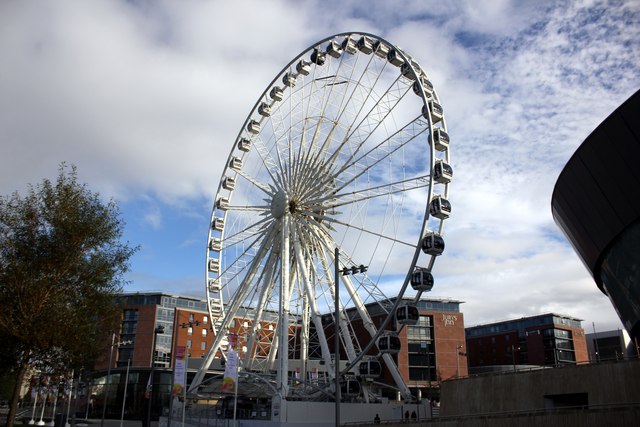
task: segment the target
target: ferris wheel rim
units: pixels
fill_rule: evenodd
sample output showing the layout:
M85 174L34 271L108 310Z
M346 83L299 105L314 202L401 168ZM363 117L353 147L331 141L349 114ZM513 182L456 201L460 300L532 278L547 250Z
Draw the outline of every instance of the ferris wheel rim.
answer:
M239 141L246 132L247 127L256 115L263 99L268 97L269 92L293 65L315 48L342 37L347 38L354 36L369 37L374 40L382 42L387 46L397 49L399 54L405 62L410 63L411 58L406 55L404 51L398 48L384 38L369 33L359 32L344 32L327 37L309 46L287 64L267 86L258 99L249 113L236 137L235 141ZM433 179L430 175L428 197L426 205L424 218L418 237L418 243L414 245L413 257L393 306L383 322L377 330L376 334L371 340L370 345L361 351L360 357L366 354L368 349L374 344L375 339L383 333L385 327L390 321L405 292L410 281L411 274L417 262L420 252L420 246L429 218L429 204L433 196ZM209 272L206 272L206 289L209 313L213 317L209 280ZM230 168L230 162L234 159L235 143L229 155L222 175L223 179ZM434 162L436 158L433 146L430 142L430 165L429 170L432 175ZM210 226L206 253L208 264L211 259L211 250L209 246L213 234ZM216 194L216 202L223 188L223 181L220 180ZM211 215L212 221L216 218L216 214L220 209L214 204ZM424 89L420 95L424 107L428 102ZM427 116L429 132L433 132L433 124L430 117ZM220 293L220 307L224 317L224 302ZM441 117L441 127L446 130L446 123L444 117ZM444 221L440 220L438 232L442 233ZM220 234L220 240L224 243L224 229ZM222 218L226 221L229 212L225 211ZM435 90L432 91L432 98L438 100ZM448 185L446 184L444 194L446 198L448 192ZM359 359L353 362L345 371L357 363ZM449 161L449 151L446 150L446 160ZM429 268L432 269L434 257L432 257ZM418 65L418 70L413 69L414 73L422 72ZM416 74L416 82L420 80ZM419 298L421 292L415 297ZM212 318L212 328L214 323Z

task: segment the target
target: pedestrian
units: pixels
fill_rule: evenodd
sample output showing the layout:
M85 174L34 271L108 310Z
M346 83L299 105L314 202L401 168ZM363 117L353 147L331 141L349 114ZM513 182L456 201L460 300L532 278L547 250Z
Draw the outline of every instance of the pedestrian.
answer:
M417 415L415 411L412 411L411 416L411 418L414 422L417 418Z
M376 412L376 414L374 418L374 424L380 424L380 418L378 414Z

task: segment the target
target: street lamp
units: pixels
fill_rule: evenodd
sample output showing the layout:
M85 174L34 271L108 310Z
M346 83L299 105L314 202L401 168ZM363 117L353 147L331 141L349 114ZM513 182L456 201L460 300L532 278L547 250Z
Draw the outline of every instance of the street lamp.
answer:
M105 395L103 403L103 408L101 420L101 427L104 427L104 423L106 412L106 408L110 389L111 385L111 373L113 350L115 346L131 344L133 341L124 341L115 343L116 334L112 332L112 341L110 347L110 353L107 376Z
M516 372L516 368L515 353L516 350L520 351L520 347L518 346L517 348L515 345L511 345L512 362L513 366L513 372Z
M340 426L340 408L341 394L339 378L340 378L340 350L339 327L339 315L340 309L339 290L340 272L343 275L354 275L358 273L364 273L368 270L368 266L361 265L339 269L339 248L336 246L334 254L335 258L334 263L335 270L334 279L335 288L334 293L334 336L335 358L334 366L335 372L335 423L336 427Z
M152 397L153 383L153 379L155 364L155 358L157 335L164 333L164 325L158 325L154 331L152 348L151 367L150 376L148 382L149 386L146 392L148 393L148 402L147 415L145 427L150 426L151 416Z
M460 368L459 361L459 356L466 356L466 353L460 351L463 347L463 345L457 345L456 348L456 355L457 369L457 373L456 378L460 378L459 371L459 366Z
M334 363L335 375L335 423L336 427L339 427L340 423L340 400L341 400L339 379L340 373L339 360L340 360L339 337L338 333L339 327L339 252L339 248L335 247L335 266L334 289L335 287L334 296L334 307L335 311L334 320L334 345L335 359ZM342 274L347 274L346 271Z
M169 412L167 424L167 427L171 427L174 398L173 387L175 383L176 379L176 368L175 366L176 362L177 346L178 348L177 341L178 336L177 331L177 327L184 329L187 328L191 328L194 326L198 326L202 323L198 320L181 323L179 323L179 314L177 308L174 311L174 320L175 324L173 337L172 366L172 392L170 397ZM184 413L186 410L186 399L183 405L183 419L184 417ZM185 366L185 380L187 377L188 366ZM186 349L187 355L189 349ZM187 360L188 363L188 357Z

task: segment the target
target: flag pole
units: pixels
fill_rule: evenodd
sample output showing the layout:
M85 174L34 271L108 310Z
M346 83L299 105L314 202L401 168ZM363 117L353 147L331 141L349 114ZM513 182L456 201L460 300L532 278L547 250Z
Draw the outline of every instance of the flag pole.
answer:
M238 387L239 378L238 373L238 365L240 364L236 364L236 379L234 389L234 402L233 415L234 427L237 427L237 420L236 416L237 410Z
M182 427L184 427L185 423L185 417L187 406L187 388L186 386L188 374L189 352L187 348L185 352L186 353L185 358L185 371L183 389L183 399L182 422Z

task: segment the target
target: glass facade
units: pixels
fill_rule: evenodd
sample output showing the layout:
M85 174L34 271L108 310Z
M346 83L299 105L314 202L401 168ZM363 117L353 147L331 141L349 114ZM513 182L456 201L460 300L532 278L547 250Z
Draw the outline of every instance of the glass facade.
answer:
M138 320L138 311L134 309L124 310L120 334L120 343L127 343L117 346L118 352L117 350L116 366L127 366L128 361L133 358L133 347L134 349Z
M570 363L573 364L576 360L572 332L565 330L553 328L549 328L542 330L544 353L544 365L554 365Z
M577 328L581 328L581 321L582 320L550 313L543 315L511 320L497 323L466 328L465 333L467 337L475 337L479 336L497 334L516 330L520 336L524 336L526 330L539 326L552 324L561 325Z
M409 367L409 381L435 381L437 376L436 367L436 358L434 342L434 329L433 316L425 315L421 315L416 325L407 326L408 363Z
M632 226L622 233L620 237L615 241L605 255L600 270L600 278L603 286L608 296L615 308L626 329L631 332L633 336L638 336L640 331L634 330L634 326L640 330L640 307L640 256L640 221L636 221Z

